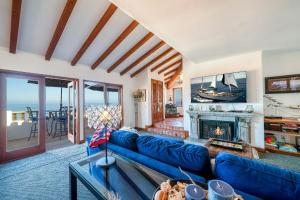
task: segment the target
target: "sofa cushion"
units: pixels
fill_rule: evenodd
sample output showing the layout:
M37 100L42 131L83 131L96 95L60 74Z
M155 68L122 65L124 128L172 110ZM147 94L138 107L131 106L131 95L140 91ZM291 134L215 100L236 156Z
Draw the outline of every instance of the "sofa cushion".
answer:
M139 136L138 135L138 134L132 132L121 130L117 130L112 132L110 137L109 142L113 143L128 149L135 151L137 150L136 141Z
M168 141L172 143L179 143L183 144L184 143L183 139L177 138L172 138L167 136L157 135L156 136L146 135L151 138L151 137L160 138Z
M216 160L215 174L217 178L223 180L233 186L234 188L265 199L283 199L287 200L289 199L294 200L299 199L300 195L300 173L285 169L258 161L240 157L238 156L223 152L222 152L217 155Z
M179 166L188 171L196 173L201 175L207 178L211 176L210 160L208 150L204 147L199 146L190 144L177 143L171 142L162 138L155 137L149 136L140 136L137 140L137 144L138 152L144 155L151 157L155 159L172 165L177 167Z
M149 157L130 150L124 148L120 146L114 144L108 143L108 148L119 155L123 156L139 163L150 168L163 174L173 179L188 179L185 175L180 172L178 168L163 162L153 159ZM206 179L198 175L188 172L187 172L195 181L204 183Z

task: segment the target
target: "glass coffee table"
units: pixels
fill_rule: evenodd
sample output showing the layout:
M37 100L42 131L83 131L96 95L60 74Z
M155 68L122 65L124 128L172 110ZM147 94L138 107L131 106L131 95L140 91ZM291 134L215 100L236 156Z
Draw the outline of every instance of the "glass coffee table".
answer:
M98 153L75 162L69 164L70 184L70 199L75 200L77 199L77 179L82 182L85 187L93 193L96 198L101 199L111 199L112 196L117 196L123 200L147 200L147 199L151 200L156 189L162 182L170 178L162 174L129 159L110 152L116 159L116 163L107 169L96 166L96 161L100 158L105 156L104 151Z

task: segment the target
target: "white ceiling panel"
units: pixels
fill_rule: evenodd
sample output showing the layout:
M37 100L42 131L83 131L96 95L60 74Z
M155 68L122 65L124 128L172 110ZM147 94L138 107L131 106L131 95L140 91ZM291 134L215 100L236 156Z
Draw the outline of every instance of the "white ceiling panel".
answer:
M98 58L113 42L126 28L133 20L120 10L118 9L110 19L106 25L98 35L94 41L83 56L79 62L83 64L85 64L91 66Z
M154 72L157 72L158 74L158 72L166 67L167 67L175 62L181 60L179 59L175 59L171 61L161 67ZM169 72L169 69L173 69L179 66L181 64L175 64L177 65L173 66L167 70L164 72L163 73L167 72L168 70Z
M130 49L141 39L146 35L149 31L144 28L145 27L138 25L140 26L136 27L134 31L132 31L130 35L113 51L98 67L98 68L107 69L113 64L120 58ZM143 44L146 45L148 44Z
M175 65L162 73L163 74L164 74L180 66L182 64L177 64ZM163 69L162 67L161 69ZM158 69L158 71L159 71L159 70Z
M154 36L149 40L142 46L133 54L130 56L115 69L116 72L120 72L126 68L131 64L134 62L145 53L155 46L161 40Z
M170 52L163 57L158 60L150 66L149 67L150 69L154 67L159 64L165 60L169 58L178 52L175 51L177 50L171 50ZM180 57L179 55L178 57Z
M41 55L45 55L46 52L51 39L55 28L63 9L66 2L65 0L61 1L62 0L52 0L50 4L47 3L47 1L35 0L26 0L22 2L21 13L19 29L19 34L17 46L17 49Z
M167 66L173 63L174 62L175 62L181 59L181 56L180 55L176 57L171 60L158 68L156 71L158 71ZM165 58L166 59L161 59L163 60L157 63L158 64L154 64L150 67L151 69L156 66L156 65L161 63L163 61L169 58L175 54L176 54L176 51L172 51L174 52L168 54Z
M107 9L110 3L105 0L78 0L69 19L64 31L56 48L54 52L53 57L64 60L71 61L87 38Z
M167 49L169 48L169 46L165 44L165 45L161 47L153 53L140 63L133 68L127 73L130 73L131 74L139 69L152 60L157 56L159 55Z

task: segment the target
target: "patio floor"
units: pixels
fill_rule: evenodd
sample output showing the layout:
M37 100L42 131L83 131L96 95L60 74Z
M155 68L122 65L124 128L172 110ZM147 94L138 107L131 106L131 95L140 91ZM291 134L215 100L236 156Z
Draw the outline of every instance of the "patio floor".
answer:
M73 145L67 138L67 135L62 136L61 138L61 140L59 136L53 138L51 134L51 136L46 135L46 151L51 150L68 146ZM38 138L37 136L35 137L31 137L31 138L28 142L28 138L23 138L19 139L11 140L8 141L8 149L9 151L14 150L21 149L25 147L27 147L34 146L38 144Z

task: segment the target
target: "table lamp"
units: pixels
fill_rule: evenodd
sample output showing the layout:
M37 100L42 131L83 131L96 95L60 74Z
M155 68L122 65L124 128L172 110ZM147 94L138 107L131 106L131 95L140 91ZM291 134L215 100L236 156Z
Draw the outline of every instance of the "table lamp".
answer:
M111 114L106 110L104 110L100 115L99 121L100 119L100 121L103 125L104 126L103 130L105 135L105 141L104 139L105 145L105 157L101 158L96 162L96 166L102 167L106 168L114 164L116 160L114 157L110 156L107 155L107 143L109 139L108 132L108 125L112 118Z

